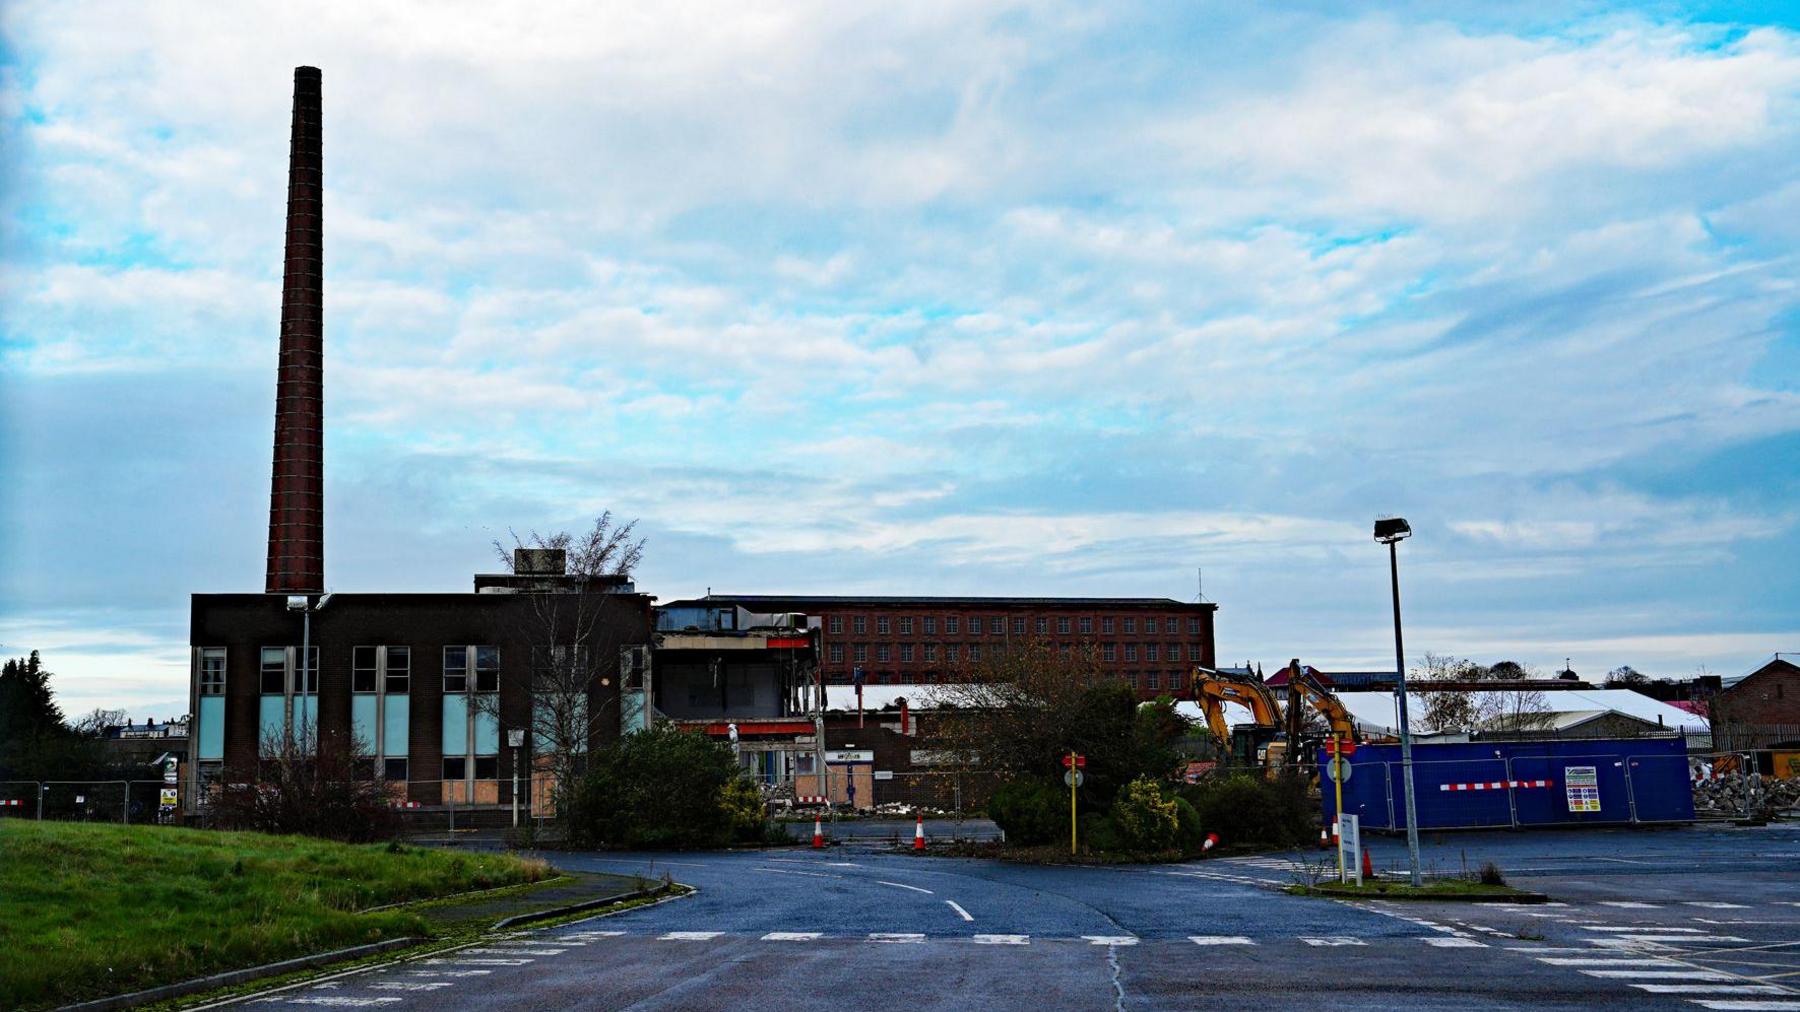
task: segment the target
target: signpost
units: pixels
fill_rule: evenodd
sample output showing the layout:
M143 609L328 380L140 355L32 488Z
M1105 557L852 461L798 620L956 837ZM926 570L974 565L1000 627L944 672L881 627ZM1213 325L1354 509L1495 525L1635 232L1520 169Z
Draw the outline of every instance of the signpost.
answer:
M508 729L508 736L509 746L512 752L512 787L511 791L512 805L512 824L515 829L519 826L519 750L524 743L525 733L524 729Z
M1337 848L1340 877L1340 882L1345 881L1345 842L1341 827L1343 816L1343 802L1342 785L1351 773L1347 757L1355 752L1355 743L1343 741L1339 736L1335 735L1327 741L1326 750L1330 758L1330 776L1334 783L1335 795L1334 811L1337 815L1340 823Z
M1077 852L1077 790L1084 779L1080 768L1086 765L1087 759L1072 750L1062 761L1062 765L1066 767L1065 782L1070 786L1071 812L1071 856Z

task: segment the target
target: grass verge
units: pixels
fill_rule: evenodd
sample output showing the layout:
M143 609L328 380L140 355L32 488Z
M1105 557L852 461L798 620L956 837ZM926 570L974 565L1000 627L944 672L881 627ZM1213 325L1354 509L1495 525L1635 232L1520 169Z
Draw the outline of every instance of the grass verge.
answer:
M1416 888L1408 882L1395 882L1379 880L1366 880L1360 886L1353 883L1323 882L1316 885L1290 885L1283 890L1291 894L1354 899L1420 899L1443 900L1510 900L1518 902L1542 901L1543 897L1539 894L1502 884L1488 884L1468 879L1433 879Z
M9 822L0 828L0 1008L40 1008L98 998L229 970L397 937L437 935L424 913L408 908L364 912L368 907L541 881L556 875L546 863L499 854L454 853L394 844L352 846L313 839L145 826Z

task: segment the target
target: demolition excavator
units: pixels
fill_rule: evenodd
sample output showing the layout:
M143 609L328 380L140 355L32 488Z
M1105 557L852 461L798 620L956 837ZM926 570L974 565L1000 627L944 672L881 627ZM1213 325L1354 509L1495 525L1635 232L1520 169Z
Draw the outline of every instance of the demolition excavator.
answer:
M1283 708L1268 687L1253 675L1196 667L1193 677L1194 694L1221 757L1233 765L1279 768L1288 762L1290 756L1310 756L1327 735L1350 741L1360 740L1353 717L1343 703L1295 658L1288 667L1288 704ZM1224 702L1235 702L1249 710L1252 722L1231 727L1227 724L1224 712ZM1321 734L1307 718L1308 710L1321 716L1329 730L1328 735Z

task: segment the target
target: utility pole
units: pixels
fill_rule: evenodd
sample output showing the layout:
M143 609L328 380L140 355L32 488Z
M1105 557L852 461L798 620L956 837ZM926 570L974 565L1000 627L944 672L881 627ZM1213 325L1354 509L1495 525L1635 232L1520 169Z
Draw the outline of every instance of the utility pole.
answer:
M1389 547L1393 616L1396 651L1396 691L1404 783L1404 798L1411 879L1411 884L1416 888L1422 886L1422 880L1416 811L1413 761L1408 709L1397 564L1397 543L1411 535L1410 525L1403 519L1395 517L1375 521L1374 538Z

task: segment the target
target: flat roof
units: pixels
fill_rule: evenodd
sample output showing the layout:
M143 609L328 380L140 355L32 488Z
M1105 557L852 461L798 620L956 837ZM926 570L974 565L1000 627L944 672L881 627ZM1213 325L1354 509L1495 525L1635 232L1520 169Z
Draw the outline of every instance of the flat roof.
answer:
M1166 598L1111 597L1025 597L991 596L835 595L775 595L757 594L739 595L715 593L701 598L672 602L668 606L684 604L721 603L753 604L783 610L799 610L818 605L867 605L1010 607L1060 607L1203 608L1216 610L1217 604L1210 602L1184 602Z

